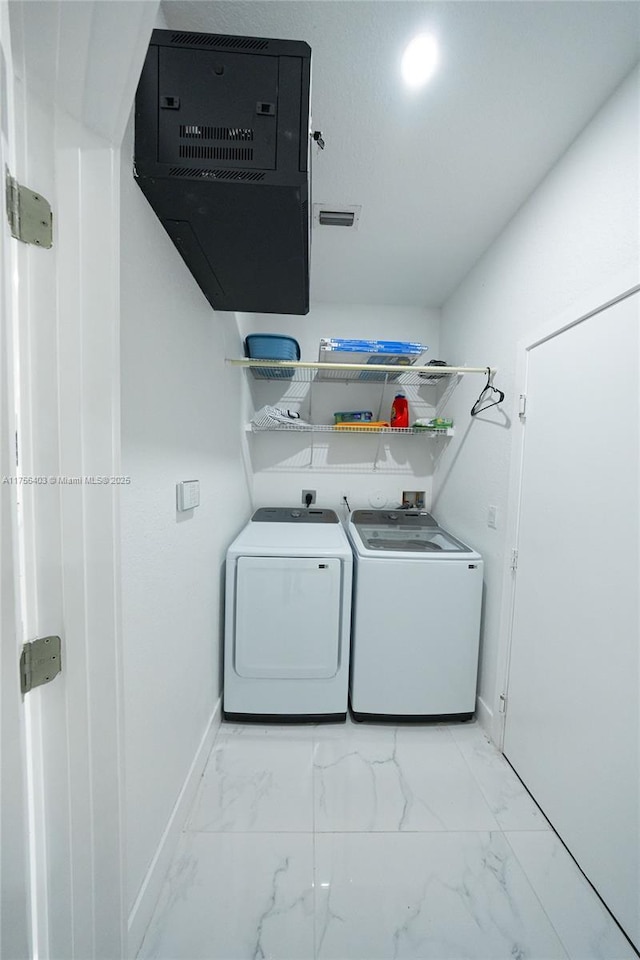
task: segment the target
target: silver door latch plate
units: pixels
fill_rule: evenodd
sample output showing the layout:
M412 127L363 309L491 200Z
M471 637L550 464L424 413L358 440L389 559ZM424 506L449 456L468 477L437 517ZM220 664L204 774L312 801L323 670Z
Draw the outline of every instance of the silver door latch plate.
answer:
M47 636L24 644L20 660L20 675L21 689L23 696L35 687L42 685L51 681L61 672L61 639L57 636Z
M12 177L7 168L6 173L6 203L8 219L12 236L26 243L48 248L52 247L52 212L50 204L43 196L21 185L16 179Z

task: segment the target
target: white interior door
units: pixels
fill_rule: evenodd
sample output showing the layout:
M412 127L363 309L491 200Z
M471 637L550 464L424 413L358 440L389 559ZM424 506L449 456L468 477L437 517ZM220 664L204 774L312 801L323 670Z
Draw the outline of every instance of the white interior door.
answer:
M640 294L636 293L531 348L528 355L527 398L518 541L518 562L504 748L506 755L628 935L640 946L639 593L639 388L638 379Z
M14 879L25 905L29 880L33 956L78 959L127 957L124 876L122 721L120 670L118 486L110 481L120 474L119 393L119 148L156 10L156 3L49 3L9 4L16 131L14 177L50 200L54 213L54 245L46 250L10 240L17 279L14 397L7 409L9 419L14 409L17 434L2 435L4 461L18 452L17 475L38 480L19 484L10 509L20 550L21 641L55 633L62 638L62 673L50 683L30 692L25 702L25 762L28 780L30 877ZM2 538L2 561L11 560ZM3 577L2 600L10 589ZM92 477L108 478L106 483L91 482Z
M20 960L31 956L30 901L27 799L25 768L25 719L18 679L21 634L17 600L17 495L15 441L16 427L13 367L15 288L14 282L15 260L13 246L3 204L0 231L0 574L0 779L2 786L2 802L0 806L0 956ZM12 60L7 7L0 6L0 170L3 177L6 166L14 170L12 94Z

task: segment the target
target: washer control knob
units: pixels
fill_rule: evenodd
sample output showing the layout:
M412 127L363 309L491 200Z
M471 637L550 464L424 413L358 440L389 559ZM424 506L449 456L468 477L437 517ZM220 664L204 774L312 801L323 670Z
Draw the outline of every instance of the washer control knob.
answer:
M391 513L388 515L389 519L394 520L398 519L398 518L397 514L393 513Z
M301 516L301 511L297 510L292 510L291 512L291 516L295 518L297 518Z

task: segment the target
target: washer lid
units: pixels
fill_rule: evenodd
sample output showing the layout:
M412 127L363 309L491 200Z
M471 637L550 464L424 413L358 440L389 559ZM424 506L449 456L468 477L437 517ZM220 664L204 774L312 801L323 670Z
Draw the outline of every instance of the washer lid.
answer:
M250 520L254 522L301 523L338 524L339 520L335 511L328 509L317 509L302 507L266 507L257 509Z
M404 511L364 511L354 511L351 517L351 525L366 552L437 556L470 553L470 548L439 526L432 516L427 513L411 513Z
M437 522L428 512L413 510L367 510L357 509L351 515L351 522L357 527L364 525L371 525L379 527L389 527L398 528L409 527L413 529L419 527L439 527Z

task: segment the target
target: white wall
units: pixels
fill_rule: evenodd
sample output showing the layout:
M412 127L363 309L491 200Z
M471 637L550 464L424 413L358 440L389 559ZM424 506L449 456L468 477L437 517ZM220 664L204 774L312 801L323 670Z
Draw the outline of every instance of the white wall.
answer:
M245 439L247 458L253 479L253 504L295 505L301 503L301 489L316 489L318 506L338 507L344 492L348 492L350 505L354 508L375 505L397 506L405 489L425 490L429 505L434 465L447 441L414 437L315 434L277 435L266 433ZM240 333L270 332L294 337L301 346L301 360L316 361L321 337L392 339L420 342L429 348L426 359L438 359L439 313L437 309L384 306L314 303L306 317L239 314ZM392 400L399 388L389 384L383 392L380 385L317 383L310 392L308 383L262 382L247 377L243 412L248 420L254 410L266 403L285 406L300 412L301 416L315 423L333 423L333 411L371 409L375 418L389 419ZM405 390L410 402L410 417L428 416L437 398L437 387L425 387L418 390Z
M132 479L122 497L122 555L128 846L129 908L134 902L220 695L222 617L220 588L226 547L249 517L249 499L239 439L240 375L223 364L225 354L237 355L241 349L235 315L213 312L132 177L132 128L130 124L122 151L121 266L122 422L123 472ZM188 479L200 480L201 505L190 513L176 514L176 482Z
M576 318L637 282L640 257L638 236L639 99L637 68L586 128L443 307L442 352L455 363L497 366L496 384L507 393L507 403L470 422L469 411L480 386L478 378L468 376L448 406L448 412L467 428L458 432L436 470L434 509L441 522L480 549L485 559L485 597L480 676L481 716L497 736L497 726L491 721L504 680L499 666L501 639L508 626L503 603L503 581L513 543L507 537L509 473L517 409L514 402L516 364L520 353L518 344L561 316ZM499 508L496 530L487 527L487 509L491 503ZM612 373L603 372L601 381L594 386L606 404L606 380ZM549 492L553 496L553 465L549 464Z

